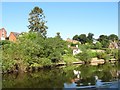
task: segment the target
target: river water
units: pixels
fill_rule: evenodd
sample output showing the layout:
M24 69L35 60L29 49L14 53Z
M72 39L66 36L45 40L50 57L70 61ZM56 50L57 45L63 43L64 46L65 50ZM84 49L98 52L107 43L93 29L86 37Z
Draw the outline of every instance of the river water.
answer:
M5 88L60 88L64 89L69 88L93 88L91 89L98 88L116 88L118 90L118 88L120 89L119 85L120 83L119 78L120 80L120 77L117 72L118 71L120 70L119 65L120 67L120 65L116 64L111 64L107 63L104 65L95 66L85 65L70 65L62 67L60 67L49 69L43 69L38 72L27 73L21 74L16 73L14 74L4 74L2 78L2 87ZM73 70L77 70L81 72L81 74L79 74L79 77L74 74ZM96 76L97 78L97 79L95 78Z

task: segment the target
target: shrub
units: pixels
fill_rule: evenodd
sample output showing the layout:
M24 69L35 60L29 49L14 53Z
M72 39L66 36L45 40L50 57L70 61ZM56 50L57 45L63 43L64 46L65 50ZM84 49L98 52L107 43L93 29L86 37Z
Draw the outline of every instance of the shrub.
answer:
M47 58L41 58L40 60L40 64L44 66L48 66L52 64L51 60Z
M112 53L111 49L107 48L106 51L107 54L111 54Z
M91 58L97 57L97 53L95 52L90 51L88 52Z
M104 55L104 53L98 52L97 55L98 60L99 59L103 59Z
M112 54L114 57L114 58L118 60L118 52L119 54L118 50L114 50L113 49Z
M111 57L107 54L102 52L98 52L97 54L97 58L100 59L109 60L110 58Z
M84 61L85 63L89 63L91 59L91 54L89 52L85 51L84 52L77 54L76 57L77 58L80 60Z
M96 42L96 44L92 47L95 49L101 49L102 48L102 44L100 42Z

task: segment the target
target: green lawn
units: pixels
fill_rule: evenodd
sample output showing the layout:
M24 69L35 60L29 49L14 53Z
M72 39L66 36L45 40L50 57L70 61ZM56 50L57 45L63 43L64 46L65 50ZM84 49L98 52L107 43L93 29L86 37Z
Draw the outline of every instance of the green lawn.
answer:
M64 62L69 63L76 62L80 61L74 57L75 56L69 55L64 55L63 58Z

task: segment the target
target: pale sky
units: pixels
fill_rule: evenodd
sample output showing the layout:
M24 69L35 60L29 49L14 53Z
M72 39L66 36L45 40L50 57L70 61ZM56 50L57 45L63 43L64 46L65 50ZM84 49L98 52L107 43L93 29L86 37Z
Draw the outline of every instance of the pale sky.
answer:
M28 30L27 26L29 25L28 20L29 14L32 9L36 6L37 6L43 9L44 13L48 22L47 24L48 28L47 32L47 36L52 37L56 36L56 32L60 32L63 39L70 38L77 34L79 35L85 33L83 34L88 34L89 32L93 33L95 38L99 38L97 37L102 34L107 35L114 34L118 35L118 3L116 2L73 2L75 3L71 2L2 2L2 26L0 26L0 28L4 27L7 30L8 34L7 34L9 37L9 33L13 31L14 32L24 32L28 31Z

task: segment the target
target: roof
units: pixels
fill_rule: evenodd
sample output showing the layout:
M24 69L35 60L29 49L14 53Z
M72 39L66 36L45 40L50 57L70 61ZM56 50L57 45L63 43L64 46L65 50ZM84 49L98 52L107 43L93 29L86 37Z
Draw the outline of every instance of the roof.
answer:
M69 47L72 49L79 49L76 47Z
M13 33L16 38L17 36L21 34L16 32L10 32Z
M75 44L80 42L79 41L70 39L71 38L67 38L67 40L65 41L70 42Z
M6 28L1 28L0 30L5 30L3 31L8 32L4 29Z

